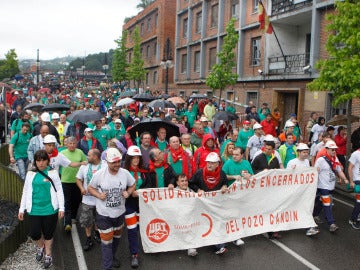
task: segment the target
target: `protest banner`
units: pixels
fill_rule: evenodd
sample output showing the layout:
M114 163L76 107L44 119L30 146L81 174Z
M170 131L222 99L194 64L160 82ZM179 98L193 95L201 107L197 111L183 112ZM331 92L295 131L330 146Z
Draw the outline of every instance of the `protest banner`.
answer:
M223 194L219 191L207 192L201 195L175 189L171 190L165 188L147 189L139 190L140 212L140 230L143 247L146 253L160 252L193 248L229 242L245 237L262 233L305 228L316 226L312 214L316 192L318 175L316 168L303 168L294 170L268 170L255 175L248 180L244 179L240 182L236 182L229 187L229 191Z

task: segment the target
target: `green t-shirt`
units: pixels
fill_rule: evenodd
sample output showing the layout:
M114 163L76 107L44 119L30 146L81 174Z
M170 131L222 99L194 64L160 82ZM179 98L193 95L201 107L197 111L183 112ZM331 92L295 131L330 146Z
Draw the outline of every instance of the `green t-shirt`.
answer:
M136 172L138 173L138 179L136 183L136 190L140 189L140 187L141 187L143 183L143 179L141 178L141 174L140 172ZM134 173L133 171L130 171L130 173L135 179Z
M235 144L236 147L240 147L244 149L246 149L247 144L250 137L254 135L254 133L253 129L250 129L246 131L245 129L241 129L239 133L238 138Z
M157 186L158 188L165 187L164 171L164 167L159 167L161 168L156 168L155 170L157 177Z
M79 169L79 167L75 168L69 166L65 168L62 168L61 177L61 182L66 183L76 183L76 175ZM61 152L66 157L72 162L79 162L86 161L87 159L86 155L80 149L76 149L72 152L67 149Z
M222 168L223 172L225 172L226 175L240 175L242 171L246 171L251 174L253 175L254 174L251 166L249 162L248 161L243 159L241 162L235 162L234 160L230 159L227 161L226 161ZM235 180L229 180L227 185L231 185L234 181Z
M15 119L17 120L14 120L11 126L11 131L14 131L14 133L21 132L22 126L22 124L25 122L20 119ZM26 123L29 123L30 127L30 132L32 132L33 128L33 124L31 120L30 120Z
M196 119L196 112L193 111L189 112L191 111L187 111L183 114L186 116L187 116L190 127L192 128Z
M169 163L175 172L177 176L178 175L182 173L182 164L183 164L182 160L179 160L175 163L174 163L171 155L169 155L170 162Z
M14 135L11 139L10 144L13 144L14 146L14 158L17 159L22 158L26 158L29 156L28 155L27 151L30 140L32 137L32 135L28 132L24 134L21 131L14 134Z
M50 194L51 183L43 176L38 172L37 172L32 182L32 206L31 211L28 215L44 216L56 214L58 210L53 208L51 200L51 192ZM46 175L48 175L48 168L43 171Z
M105 151L107 148L107 140L111 139L111 138L108 131L105 129L99 129L101 130L95 129L93 132L93 137L97 139L99 141Z
M168 145L166 141L161 142L157 140L156 141L156 142L158 146L158 148L162 151L163 151L167 148L167 144Z

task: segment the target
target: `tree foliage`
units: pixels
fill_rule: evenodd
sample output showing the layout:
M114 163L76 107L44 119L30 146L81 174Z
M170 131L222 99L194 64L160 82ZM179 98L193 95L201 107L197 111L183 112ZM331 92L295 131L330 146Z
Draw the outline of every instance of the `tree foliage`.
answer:
M346 0L342 2L338 1L335 4L336 12L326 18L331 22L328 26L329 36L326 45L326 49L329 54L329 58L320 60L316 63L316 67L320 72L319 77L307 85L310 90L317 91L332 91L334 99L334 105L348 101L354 98L360 97L360 18L360 5L354 1Z
M142 9L144 9L148 6L153 2L155 1L153 0L141 0L140 2L136 7L136 8L144 10Z
M128 65L126 58L126 50L127 50L126 46L127 34L128 34L126 30L124 30L120 38L114 41L117 43L117 47L114 52L113 62L111 71L113 80L121 82L122 81L127 81L128 79L127 71Z
M144 66L144 60L142 59L141 46L141 39L138 26L134 29L133 36L134 46L132 52L133 57L128 70L128 75L130 80L134 80L135 83L137 88L139 88L146 75L146 71L143 66Z
M11 78L13 77L20 72L20 70L18 64L17 53L16 55L15 49L10 49L5 55L5 60L1 60L0 63L0 80L2 80L5 78Z
M226 28L226 34L221 50L217 55L219 59L218 63L212 66L211 71L209 75L206 80L206 85L210 87L213 91L219 88L220 94L219 101L221 98L222 92L226 86L236 84L238 76L237 73L233 73L232 69L236 66L235 57L235 49L237 45L239 37L238 33L235 29L235 20L231 19L228 24Z

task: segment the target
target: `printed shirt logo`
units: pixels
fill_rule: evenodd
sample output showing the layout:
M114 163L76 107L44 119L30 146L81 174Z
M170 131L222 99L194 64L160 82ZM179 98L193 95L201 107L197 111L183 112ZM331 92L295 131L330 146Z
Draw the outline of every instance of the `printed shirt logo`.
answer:
M170 228L169 226L164 220L155 218L151 221L150 222L147 226L146 230L146 234L149 240L155 243L161 243L165 241L168 237L170 232Z

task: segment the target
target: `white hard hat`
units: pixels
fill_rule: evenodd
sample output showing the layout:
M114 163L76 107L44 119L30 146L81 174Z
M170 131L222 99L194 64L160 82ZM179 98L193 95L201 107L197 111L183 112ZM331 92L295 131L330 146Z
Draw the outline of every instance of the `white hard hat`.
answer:
M106 152L106 161L111 163L114 162L118 161L122 159L122 155L121 154L117 148L109 148Z
M115 123L122 123L121 119L117 119L116 118Z
M337 149L338 148L335 142L331 140L330 140L326 142L325 147L326 148L333 149Z
M307 144L303 143L299 143L297 146L297 150L299 151L304 150L309 150L309 148Z
M200 118L200 122L204 122L208 121L207 117L203 116Z
M270 135L272 134L267 134L266 136L265 134L264 141L271 142L275 142L275 140L274 136Z
M50 122L50 116L48 112L45 112L41 114L41 120L44 122Z
M57 141L54 135L49 134L45 136L43 140L44 145L45 144L50 143L56 143Z
M255 123L253 126L254 131L256 129L261 129L262 127L259 123Z
M220 160L220 158L218 154L214 152L210 152L207 156L205 160L207 162L219 162Z
M88 128L85 128L84 132L93 132L93 129L86 127Z
M287 121L285 125L285 128L294 127L295 127L295 124L291 121Z
M52 119L60 119L60 118L59 114L55 112L55 113L52 114Z
M127 153L128 155L133 156L142 156L142 154L140 148L137 146L133 145L129 147Z

